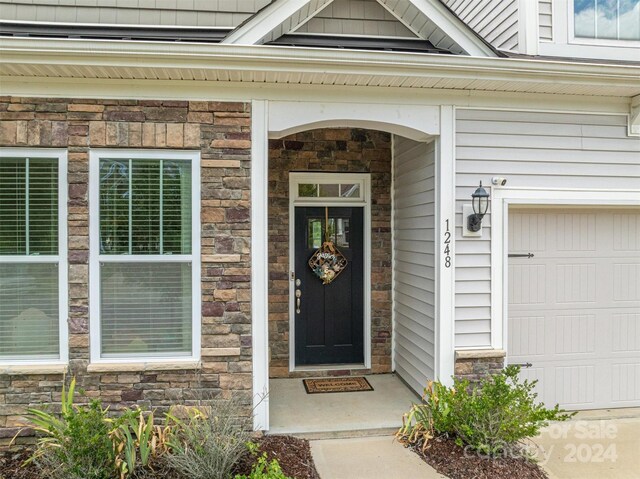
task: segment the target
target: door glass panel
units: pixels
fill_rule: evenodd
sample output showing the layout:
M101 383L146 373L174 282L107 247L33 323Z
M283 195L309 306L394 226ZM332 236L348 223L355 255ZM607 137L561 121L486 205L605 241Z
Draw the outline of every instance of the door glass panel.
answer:
M308 234L307 247L310 249L317 249L322 246L323 238L323 225L321 219L314 218L310 218L308 221Z
M299 197L317 197L318 195L318 185L314 184L299 184L298 187L298 193Z
M337 184L321 184L319 185L320 189L320 197L338 197L339 195L339 185Z
M350 222L349 218L338 218L329 220L334 223L333 234L333 239L335 245L341 248L349 248L350 236Z
M359 197L360 195L360 185L358 184L341 184L340 187L340 196L343 197Z

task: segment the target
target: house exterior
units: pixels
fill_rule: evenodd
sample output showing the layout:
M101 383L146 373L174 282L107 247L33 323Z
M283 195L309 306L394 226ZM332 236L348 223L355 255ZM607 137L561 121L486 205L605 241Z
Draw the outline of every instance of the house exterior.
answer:
M614 10L599 0L441 0L300 0L209 2L179 0L118 2L2 0L0 6L0 438L12 438L28 405L59 402L63 374L74 375L88 396L116 406L145 405L160 409L205 398L239 396L254 413L256 429L269 430L269 378L395 373L418 393L430 379L475 378L510 364L524 364L523 376L537 379L542 400L574 409L640 406L640 2L627 0ZM330 284L323 284L308 262L328 239L347 262ZM479 232L468 229L473 194L481 185L490 196Z

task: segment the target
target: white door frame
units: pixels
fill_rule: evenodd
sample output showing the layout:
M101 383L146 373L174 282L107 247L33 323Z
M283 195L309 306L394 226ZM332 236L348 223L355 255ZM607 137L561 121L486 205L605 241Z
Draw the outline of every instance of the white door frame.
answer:
M364 231L364 247L363 251L364 271L364 326L364 364L320 366L310 366L296 367L295 360L295 282L289 280L289 371L304 370L363 369L369 369L371 365L371 220L371 173L354 173L292 172L289 176L289 275L291 279L295 271L295 208L308 206L323 207L363 207L364 217L363 225ZM334 183L360 183L362 198L302 198L295 194L298 190L297 185L304 183L316 183L321 184Z
M492 348L505 350L508 358L509 354L506 341L508 330L508 259L508 218L510 205L526 205L580 207L619 206L640 206L640 190L613 190L538 188L509 188L493 187L492 191L491 212L492 231L491 252L491 342Z

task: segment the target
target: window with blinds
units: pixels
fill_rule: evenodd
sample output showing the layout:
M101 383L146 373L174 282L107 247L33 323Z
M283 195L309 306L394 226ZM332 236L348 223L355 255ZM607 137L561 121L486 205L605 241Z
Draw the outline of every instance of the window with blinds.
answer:
M60 320L61 314L60 295L59 212L59 179L60 158L26 157L9 157L0 149L0 361L22 361L60 359Z
M101 157L98 163L99 189L99 273L100 357L104 359L113 358L144 358L186 356L193 356L193 299L192 162L184 159L125 158Z

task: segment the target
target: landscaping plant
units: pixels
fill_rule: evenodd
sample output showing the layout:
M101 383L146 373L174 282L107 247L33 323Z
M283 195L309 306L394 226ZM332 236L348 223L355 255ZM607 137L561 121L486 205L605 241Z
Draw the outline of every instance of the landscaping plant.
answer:
M259 449L258 445L252 442L247 443L247 447L252 455L257 458L252 467L250 475L236 475L234 479L292 479L284 474L277 459L273 459L272 461L268 461L267 453L265 452L258 456Z
M187 409L187 418L180 418L175 414L168 415L175 426L171 430L169 442L170 450L166 464L181 476L190 479L230 479L234 466L246 452L246 444L250 439L252 427L251 418L242 414L244 410L237 400L217 400L207 401L205 406Z
M37 440L37 447L35 452L27 462L34 462L50 479L110 479L114 477L114 464L115 456L112 443L109 437L109 427L106 417L107 410L102 408L99 401L93 401L87 406L74 406L75 378L67 391L63 385L61 404L61 411L59 415L36 409L28 409L29 419L35 431L41 435Z
M167 424L163 427L154 425L154 412L145 412L140 409L125 409L113 418L108 417L108 408L102 408L100 401L95 400L86 405L75 405L74 400L76 382L73 378L67 391L63 384L60 415L33 408L28 409L28 418L38 435L36 450L27 463L35 463L48 478L57 479L125 479L133 475L137 470L151 467L152 462L168 452L167 440L171 426Z
M466 380L454 379L454 387L448 387L439 382L430 382L424 391L423 402L414 406L403 418L403 425L396 435L402 443L420 446L424 450L428 445L428 440L437 435L447 435L453 438L459 446L467 446L483 455L496 456L506 453L518 454L520 450L519 445L522 440L536 436L542 427L548 425L549 421L565 421L574 415L560 409L558 405L550 409L536 401L537 394L533 391L537 381L519 380L520 367L508 366L499 374L488 376L475 385Z

